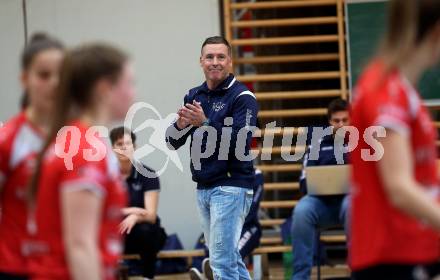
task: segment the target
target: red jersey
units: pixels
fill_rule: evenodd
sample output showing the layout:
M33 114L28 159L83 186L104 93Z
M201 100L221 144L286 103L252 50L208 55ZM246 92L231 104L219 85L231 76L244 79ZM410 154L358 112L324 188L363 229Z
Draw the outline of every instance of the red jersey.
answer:
M26 232L27 214L26 191L30 178L33 174L34 157L41 148L43 141L41 132L28 121L24 113L21 113L6 123L4 127L0 128L0 213L0 271L6 273L23 275L27 275L28 271L22 245L27 236Z
M362 158L365 154L361 150L373 151L362 136L366 128L373 126L381 126L394 131L407 138L410 144L414 161L413 174L417 182L429 193L434 197L439 191L438 184L435 141L437 137L431 118L418 93L404 76L396 70L384 77L384 65L379 61L371 63L362 76L356 88L356 93L352 108L352 125L358 128L360 136L359 145L351 155L351 161L353 166L352 181L352 202L350 262L353 270L359 270L373 265L390 263L399 264L423 264L438 261L439 257L439 235L421 221L414 218L393 207L386 195L382 180L379 175L377 161L367 161Z
M77 127L80 134L79 143L74 144L73 137L67 139L65 148L78 147L77 152L73 157L70 165L65 163L63 159L55 154L55 145L50 146L43 161L40 177L35 212L36 228L34 242L31 246L30 268L33 279L70 279L70 272L67 264L63 238L61 208L60 202L61 198L61 192L70 191L88 190L103 198L98 240L103 279L115 279L117 264L122 252L122 237L118 230L118 226L123 219L121 209L126 206L127 198L120 174L118 161L110 147L97 137L101 147L97 147L87 141L85 137L88 127L78 122L74 122L73 127ZM105 152L105 157L100 160L86 160L84 151Z

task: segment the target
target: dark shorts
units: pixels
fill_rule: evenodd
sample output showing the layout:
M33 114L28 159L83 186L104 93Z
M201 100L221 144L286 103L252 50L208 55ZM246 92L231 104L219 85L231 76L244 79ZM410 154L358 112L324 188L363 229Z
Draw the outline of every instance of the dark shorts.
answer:
M142 275L148 278L153 279L155 275L155 266L157 258L157 254L165 244L167 236L163 228L158 224L141 223L134 226L130 234L127 235L125 239L125 254L138 254L141 258L141 266L140 270ZM130 265L137 262L129 262L129 274L135 270L136 265Z

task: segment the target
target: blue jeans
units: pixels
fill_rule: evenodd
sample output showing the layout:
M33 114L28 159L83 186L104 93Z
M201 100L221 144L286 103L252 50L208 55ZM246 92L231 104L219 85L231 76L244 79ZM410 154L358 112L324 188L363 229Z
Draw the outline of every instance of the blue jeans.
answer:
M298 203L293 210L292 221L292 230L293 262L293 273L292 280L299 280L310 279L311 269L313 265L313 258L317 243L317 229L339 225L344 225L345 232L348 237L348 220L349 196L341 197L322 197L306 195Z
M224 280L251 279L249 274L239 252L238 245L245 218L249 211L253 197L253 190L232 186L221 186L211 188L197 190L197 202L203 231L210 255L210 264L214 275L214 279L219 280Z

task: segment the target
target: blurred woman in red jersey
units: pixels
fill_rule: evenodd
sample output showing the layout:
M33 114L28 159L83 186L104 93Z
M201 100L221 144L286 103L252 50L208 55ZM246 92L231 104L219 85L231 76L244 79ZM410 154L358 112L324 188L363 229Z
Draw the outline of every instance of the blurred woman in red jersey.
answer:
M352 153L353 175L350 259L354 279L429 279L439 273L439 255L440 207L438 203L439 184L437 171L435 142L437 137L436 130L416 88L424 72L440 61L440 0L424 0L410 1L394 0L389 2L389 28L382 49L365 70L356 87L352 109L352 122L359 130L361 135L372 126L377 126L372 137L361 138L359 147ZM373 149L369 148L371 143L377 143Z
M28 279L28 269L26 259L26 224L27 220L26 201L26 189L33 171L33 163L32 159L40 150L44 140L44 136L48 129L48 125L59 79L59 70L63 55L63 46L59 41L44 34L40 33L34 35L22 53L21 62L21 83L25 92L24 96L26 101L22 111L8 121L0 130L0 206L1 210L0 227L0 279Z
M118 230L118 224L122 221L121 210L126 204L126 195L119 172L118 162L109 145L102 139L99 126L106 125L113 121L123 119L133 100L134 93L132 68L126 55L117 48L103 44L90 44L79 47L67 52L61 69L59 94L49 136L37 161L36 174L29 190L29 197L31 205L35 204L35 230L30 262L32 279L71 279L80 280L115 279L117 262L122 250L121 236Z

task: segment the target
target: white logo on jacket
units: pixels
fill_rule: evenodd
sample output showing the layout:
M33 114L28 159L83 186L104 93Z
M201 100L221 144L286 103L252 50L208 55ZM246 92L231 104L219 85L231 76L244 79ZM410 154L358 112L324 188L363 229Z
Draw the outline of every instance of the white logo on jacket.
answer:
M222 110L222 108L223 110L226 104L221 102L215 102L214 104L213 102L212 109L213 111L218 112Z

